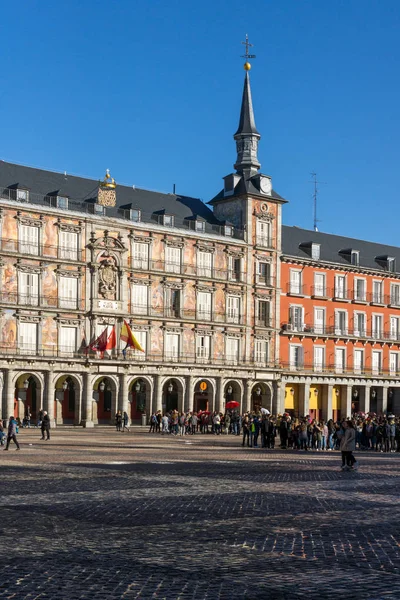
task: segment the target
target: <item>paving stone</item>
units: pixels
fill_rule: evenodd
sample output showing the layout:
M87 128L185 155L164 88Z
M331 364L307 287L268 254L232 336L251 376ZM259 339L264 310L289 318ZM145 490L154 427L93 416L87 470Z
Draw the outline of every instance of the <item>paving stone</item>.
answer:
M35 429L20 432L21 452L0 454L2 481L0 501L0 599L26 600L117 599L273 599L347 598L369 600L392 600L400 598L400 528L398 513L400 456L364 452L359 458L362 467L357 472L341 473L339 453L310 453L242 448L236 436L199 435L189 439L149 434L140 428L122 435L111 428L88 430L59 428L53 431L51 443L39 443Z

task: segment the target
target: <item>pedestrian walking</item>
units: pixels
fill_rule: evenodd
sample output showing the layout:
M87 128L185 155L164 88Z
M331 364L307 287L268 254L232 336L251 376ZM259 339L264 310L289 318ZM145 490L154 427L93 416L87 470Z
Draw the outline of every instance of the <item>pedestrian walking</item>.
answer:
M352 470L358 468L358 464L353 454L355 450L356 444L356 430L354 425L351 420L347 420L342 422L343 433L340 439L340 448L342 455L342 470Z
M44 440L50 440L50 420L48 415L46 411L43 411L43 414L41 422L41 429L42 435L41 439ZM46 437L45 439L45 435L46 433Z
M115 419L116 431L122 431L122 415L121 411L118 411L115 416Z
M125 410L123 413L123 427L122 431L128 430L126 431L130 432L130 430L128 427L129 422L129 418L127 413Z
M12 439L13 440L16 446L16 450L20 450L20 446L17 439L16 435L18 431L16 419L12 416L9 417L9 422L7 435L7 439L6 448L3 450L9 450L9 446Z

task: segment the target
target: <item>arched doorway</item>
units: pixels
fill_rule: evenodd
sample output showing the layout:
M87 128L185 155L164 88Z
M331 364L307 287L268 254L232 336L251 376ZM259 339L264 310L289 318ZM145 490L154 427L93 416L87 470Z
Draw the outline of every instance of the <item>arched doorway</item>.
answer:
M140 378L132 383L131 388L131 421L140 421L142 416L146 411L146 404L147 396L149 392L149 383L144 379Z
M14 417L18 418L22 421L28 411L28 407L31 414L31 423L34 424L37 422L39 412L42 407L40 405L40 392L38 388L38 383L35 377L31 375L24 375L19 377L16 383L14 399Z
M196 383L194 391L193 408L193 412L205 411L209 411L210 409L212 390L210 383L206 380L201 380Z
M98 423L109 423L112 418L112 394L111 383L107 378L103 378L98 384L98 396L97 413L97 417Z
M173 410L179 410L179 398L177 382L172 379L165 381L163 388L163 399L162 404L164 413L169 412Z
M235 408L228 408L229 410L234 410L239 413L240 413L242 409L242 405L241 398L242 394L241 389L239 385L236 381L229 381L225 384L224 391L224 405L221 410L226 410L230 405L229 403L238 403L238 406L233 407Z

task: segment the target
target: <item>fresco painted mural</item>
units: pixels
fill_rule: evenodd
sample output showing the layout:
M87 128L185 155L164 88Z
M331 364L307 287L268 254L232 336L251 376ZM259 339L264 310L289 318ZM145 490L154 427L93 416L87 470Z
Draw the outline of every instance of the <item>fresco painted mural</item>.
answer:
M15 310L10 310L6 309L1 316L1 339L0 343L2 348L7 349L17 348L16 347L17 326L16 321L14 314Z

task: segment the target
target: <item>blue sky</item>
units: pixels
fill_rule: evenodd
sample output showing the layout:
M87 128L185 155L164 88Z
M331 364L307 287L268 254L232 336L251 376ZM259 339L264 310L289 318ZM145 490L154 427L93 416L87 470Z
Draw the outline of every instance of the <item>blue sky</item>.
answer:
M107 167L118 182L169 192L175 182L178 192L210 200L222 187L222 177L232 171L236 155L233 134L237 129L244 74L241 43L247 32L257 58L253 62L251 81L257 128L262 136L258 150L263 172L272 176L275 189L291 202L284 207L284 223L312 229L313 218L311 172L316 171L321 182L319 198L319 230L398 245L399 184L400 4L397 0L201 0L137 0L23 1L3 4L0 29L2 58L0 102L2 125L0 159L99 179Z

